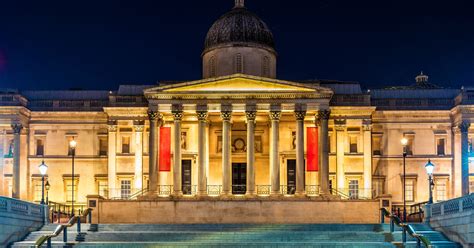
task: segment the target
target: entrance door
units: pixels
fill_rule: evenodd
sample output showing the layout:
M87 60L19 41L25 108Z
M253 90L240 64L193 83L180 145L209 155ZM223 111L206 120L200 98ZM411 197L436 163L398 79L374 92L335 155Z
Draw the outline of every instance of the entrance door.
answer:
M191 183L192 173L191 169L192 167L192 161L190 160L182 160L182 190L184 195L191 195L192 193L192 181Z
M235 194L245 194L246 192L246 163L233 163L232 166L232 193Z
M295 194L296 188L296 160L287 160L287 194Z

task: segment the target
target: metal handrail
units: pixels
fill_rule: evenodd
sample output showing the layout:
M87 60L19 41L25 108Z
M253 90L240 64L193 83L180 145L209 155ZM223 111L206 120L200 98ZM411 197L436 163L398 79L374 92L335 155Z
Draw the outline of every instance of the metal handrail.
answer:
M393 224L394 224L402 228L404 232L403 235L403 241L405 244L406 240L406 233L407 233L414 238L417 239L417 248L421 247L421 243L423 243L427 248L431 248L433 247L430 240L427 237L417 233L414 229L413 226L407 223L403 223L399 217L395 215L392 214L384 208L381 208L381 222L384 223L384 218L386 217L390 218L391 222L391 227L390 229L392 233L393 231Z
M35 243L34 247L38 248L42 246L45 242L48 242L47 248L51 247L51 238L57 237L58 236L62 233L64 233L64 242L67 242L67 228L71 227L78 223L78 232L80 232L80 222L82 217L86 217L89 216L89 224L91 221L92 208L88 208L81 214L83 215L77 215L70 218L67 224L62 224L58 225L54 231L50 234L40 236Z

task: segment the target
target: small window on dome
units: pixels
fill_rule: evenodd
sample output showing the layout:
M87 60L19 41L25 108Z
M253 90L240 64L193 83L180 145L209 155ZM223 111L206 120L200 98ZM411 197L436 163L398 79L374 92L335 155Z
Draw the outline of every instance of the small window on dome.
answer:
M216 77L216 65L215 58L216 57L212 56L209 61L209 76L212 77Z
M241 54L239 52L237 55L236 53L235 60L235 73L243 73L243 59Z
M267 77L269 77L270 64L270 60L268 56L264 56L263 58L262 65L262 76Z

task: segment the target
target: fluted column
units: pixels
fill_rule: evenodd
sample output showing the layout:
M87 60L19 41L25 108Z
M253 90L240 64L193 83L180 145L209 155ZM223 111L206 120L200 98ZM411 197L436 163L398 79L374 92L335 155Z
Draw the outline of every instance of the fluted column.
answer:
M21 131L23 128L22 124L17 123L11 125L14 135L14 152L13 163L12 192L12 197L15 198L19 199L20 197L20 144L20 137Z
M298 110L295 111L296 123L296 192L294 192L298 195L303 195L305 192L305 170L304 147L304 120L306 115L306 111Z
M117 122L115 121L109 121L108 126L108 185L109 193L108 197L115 197L115 194L117 194L116 175L116 156L117 126Z
M135 188L138 189L142 189L143 185L143 135L144 125L143 121L134 121L135 137L135 171L134 176Z
M366 120L363 120L363 148L364 158L363 177L364 183L365 197L371 198L372 196L372 140L372 123L370 119Z
M256 195L255 180L255 126L256 116L257 112L253 110L246 110L247 128L247 179L246 196L252 196Z
M271 180L271 195L281 195L280 186L280 172L279 149L279 123L281 116L281 110L270 111L271 127L272 131L271 136L271 147L270 162L271 168L270 172Z
M183 112L178 105L172 112L174 119L174 140L173 145L174 143L173 160L173 196L182 196L182 172L181 174L182 166L181 141L181 123L183 116Z
M463 196L469 195L469 152L468 145L469 147L468 134L471 123L467 120L463 120L459 126L459 128L461 132L461 150L462 154L461 165L461 176L462 180L461 185L462 190L461 191Z
M198 195L203 196L207 196L207 178L206 149L207 145L206 130L208 112L203 110L197 112L198 122Z
M320 177L319 183L320 185L321 194L326 195L330 194L329 183L329 146L328 139L329 141L328 130L328 122L330 115L330 110L320 110L318 113L318 121L320 125L320 137L319 135L320 143L320 147L319 152L321 164L319 173Z
M335 120L336 137L337 147L336 155L337 163L336 170L337 170L336 174L337 178L337 189L343 189L345 185L344 159L345 155L345 130L346 120L342 119L343 120Z
M232 175L231 166L232 168L231 162L232 158L231 157L231 126L232 110L228 107L221 109L221 117L223 121L222 142L222 174L223 172L222 179L222 195L232 195L231 187L232 189L232 183L231 179Z
M158 137L159 133L158 126L159 113L156 111L148 110L148 115L150 123L149 136L149 194L152 195L157 194L158 176L157 164L159 139Z

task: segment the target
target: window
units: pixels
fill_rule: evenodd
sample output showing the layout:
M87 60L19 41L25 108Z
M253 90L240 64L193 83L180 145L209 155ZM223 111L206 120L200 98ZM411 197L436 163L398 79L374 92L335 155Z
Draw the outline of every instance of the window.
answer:
M102 196L106 198L108 198L108 181L106 180L98 180L97 183L98 195Z
M373 155L382 155L381 144L381 140L382 136L380 135L376 135L378 136L373 136L372 145L373 151Z
M33 180L34 194L34 201L39 202L41 201L42 195L42 183L41 179L37 179L39 180Z
M126 136L123 136L122 139L122 154L129 154L130 152L130 137Z
M378 196L380 196L384 194L384 179L382 178L374 178L372 184L373 184L372 186L374 191L375 197Z
M215 58L213 55L209 60L209 77L216 77L216 63Z
M131 193L131 180L122 180L121 183L121 197L122 199L126 199L130 197Z
M445 154L445 140L446 142L445 138L440 138L438 139L437 140L437 155L440 156L444 156Z
M349 198L352 199L358 199L359 193L359 181L357 180L349 180Z
M447 198L447 180L443 179L441 180L436 180L435 188L436 196L436 201L445 201Z
M64 181L66 185L66 202L72 202L73 197L74 195L74 202L77 202L78 200L77 196L78 188L78 181L79 180L75 179L74 186L74 192L73 189L73 180L71 179L65 179Z
M39 156L44 156L44 140L42 139L37 139L36 142L36 155Z
M349 137L350 141L350 153L356 153L358 152L357 141L357 136L353 135Z
M263 58L262 65L262 76L267 77L269 77L270 71L269 73L270 67L270 60L268 56L264 56Z
M404 137L408 140L406 141L408 141L406 146L405 149L406 149L405 151L407 155L413 155L413 146L414 136L412 135L408 135Z
M108 152L108 141L106 137L100 137L99 140L99 156L107 156Z
M331 142L332 138L332 136L330 133L328 136L328 152L330 153L334 153L331 151L333 151L331 143L333 142Z
M235 72L238 73L243 73L243 59L241 54L239 52L235 57Z
M406 179L405 188L405 197L407 202L414 202L415 200L415 180L413 179Z

